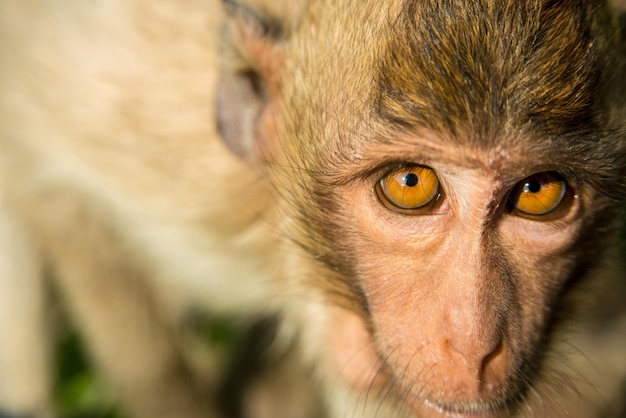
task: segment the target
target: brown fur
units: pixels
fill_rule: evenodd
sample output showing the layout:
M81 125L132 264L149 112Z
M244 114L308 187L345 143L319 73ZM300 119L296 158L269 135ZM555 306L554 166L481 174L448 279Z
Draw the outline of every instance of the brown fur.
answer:
M63 4L28 0L0 2L0 403L0 412L54 416L44 316L47 308L45 277L53 277L88 345L92 357L133 417L223 417L219 389L222 367L203 375L186 357L180 322L190 310L246 317L279 316L280 322L272 349L279 354L273 369L245 387L243 416L262 418L328 417L619 416L626 368L626 314L621 306L624 276L602 262L613 248L626 172L626 50L616 29L617 18L600 1L378 1L224 2L191 1L180 4L139 0ZM378 202L374 185L391 169L409 163L430 166L437 174L443 191L437 204L415 216L399 215ZM567 212L556 218L528 219L517 215L507 202L512 187L537 172L559 172L573 188ZM586 295L597 295L608 303L594 304Z

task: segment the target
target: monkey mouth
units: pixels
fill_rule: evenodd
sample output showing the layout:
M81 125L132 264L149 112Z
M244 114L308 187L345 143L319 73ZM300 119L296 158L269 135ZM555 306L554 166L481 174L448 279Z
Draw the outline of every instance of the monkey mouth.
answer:
M528 381L517 378L519 371L514 376L510 377L507 382L495 387L484 388L478 393L472 394L455 391L451 388L447 391L438 390L428 393L412 391L412 394L405 396L405 401L409 400L410 408L416 417L435 418L506 418L516 415L526 398L526 394L529 387Z
M511 406L516 400L502 397L489 400L468 401L456 402L444 402L430 398L427 398L422 401L422 404L435 411L442 416L454 418L491 418L506 417L510 416L511 410Z

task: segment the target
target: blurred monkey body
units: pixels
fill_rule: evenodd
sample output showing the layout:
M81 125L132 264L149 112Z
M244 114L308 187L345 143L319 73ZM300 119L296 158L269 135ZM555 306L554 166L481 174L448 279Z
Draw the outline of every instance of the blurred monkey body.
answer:
M593 1L320 1L284 3L215 1L62 3L31 0L0 3L0 410L20 416L52 417L44 277L51 277L66 301L95 361L133 417L220 417L219 378L201 383L181 353L180 322L190 310L247 317L279 316L276 350L289 352L274 375L253 383L241 415L260 417L335 417L560 417L619 416L626 372L626 320L623 275L603 273L606 254L613 252L620 207L626 197L626 49L606 5Z

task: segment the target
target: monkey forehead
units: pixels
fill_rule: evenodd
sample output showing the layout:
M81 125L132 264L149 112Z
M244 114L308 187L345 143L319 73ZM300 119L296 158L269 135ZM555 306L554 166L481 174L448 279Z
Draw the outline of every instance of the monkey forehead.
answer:
M456 133L462 130L483 133L476 137L481 144L498 137L497 133L526 129L560 133L577 130L594 123L593 103L597 100L599 79L602 72L603 42L599 33L593 31L595 17L590 6L572 2L548 3L519 1L444 1L445 7L434 1L413 2L407 1L393 26L396 36L389 37L379 61L375 106L377 114L390 122L406 126L425 126L437 131Z
M306 85L306 103L345 122L363 116L354 110L361 105L385 122L401 127L424 127L441 132L470 131L491 134L468 137L453 136L460 139L475 139L482 144L499 137L495 133L525 130L539 130L555 134L597 128L603 116L598 108L607 34L597 29L601 13L580 2L550 2L506 0L501 1L435 0L416 1L402 0L387 2L364 0L357 9L353 4L334 5L327 1L308 22L302 36L295 45L296 55L292 62L301 71L294 81L304 87L302 80L309 79L312 84Z

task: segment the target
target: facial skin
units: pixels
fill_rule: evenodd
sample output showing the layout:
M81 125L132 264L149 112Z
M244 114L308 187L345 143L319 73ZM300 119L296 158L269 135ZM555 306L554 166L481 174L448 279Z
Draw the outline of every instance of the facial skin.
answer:
M339 207L347 219L354 219L354 235L349 238L355 259L372 261L357 266L357 274L368 302L379 353L388 353L385 362L392 379L401 379L395 383L419 412L427 414L428 407L449 412L484 413L516 401L524 385L527 364L535 361L536 350L547 327L548 306L552 306L569 277L572 260L572 243L583 229L583 188L576 192L556 219L529 219L512 212L508 201L512 187L524 178L502 178L502 171L516 171L515 166L529 167L526 161L507 155L494 157L482 152L439 146L431 141L411 139L418 149L428 148L431 157L416 156L412 161L419 161L436 171L440 183L439 196L431 206L412 214L397 213L381 204L370 178L340 190L346 204ZM476 161L494 161L489 167ZM528 174L533 174L538 167L530 167Z

